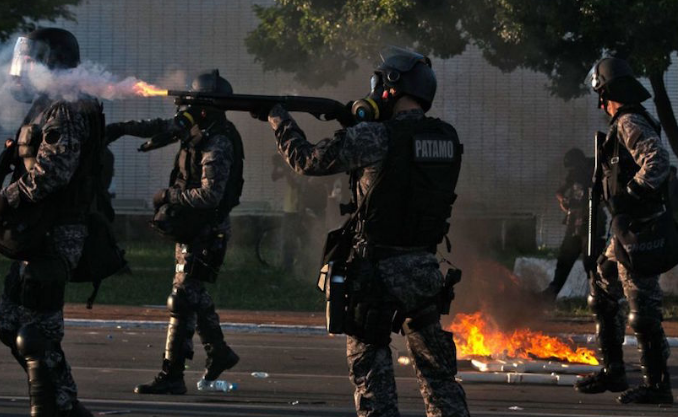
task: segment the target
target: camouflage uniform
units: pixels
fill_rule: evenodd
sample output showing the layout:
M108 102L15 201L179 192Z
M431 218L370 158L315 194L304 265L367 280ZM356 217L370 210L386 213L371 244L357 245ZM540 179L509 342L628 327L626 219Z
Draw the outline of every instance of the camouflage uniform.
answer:
M611 240L604 253L607 261L599 265L597 278L591 284L589 301L596 315L598 338L606 365L622 361L622 346L626 324L626 298L630 312L631 326L640 342L639 347L643 355L648 353L641 340L650 334L659 344L651 348L661 350L661 356L666 360L671 352L661 325L662 317L661 306L663 297L658 275L648 276L629 270L615 259L615 239ZM653 190L659 190L669 174L669 156L657 132L644 117L636 113L626 113L612 119L606 142L618 141L628 152L639 169L632 178L639 184ZM603 154L602 159L609 160L611 155Z
M62 410L69 410L76 399L77 389L60 343L64 336L63 303L64 290L69 273L76 267L81 256L87 229L83 218L65 217L57 213L56 223L48 237L45 250L30 259L13 263L5 280L5 289L0 302L0 337L4 343L9 345L20 364L26 369L25 359L19 356L15 342L17 333L21 327L31 324L37 327L49 342L44 359L52 383L56 390L57 407ZM12 184L0 191L12 207L20 209L22 205L38 203L53 195L68 185L81 163L81 151L84 143L90 139L89 119L78 110L78 103L54 102L41 98L35 102L24 122L23 127L34 125L34 133L42 135L35 159L24 160L25 170L21 166L15 171ZM24 297L29 287L49 294L51 305L46 308ZM66 274L61 276L46 272L50 269L33 267L56 262L66 267Z
M382 169L389 145L389 135L384 123L361 123L353 127L337 132L333 138L325 139L314 145L310 144L297 124L281 106L275 106L269 115L269 122L276 135L279 152L297 173L309 175L328 175L350 171L357 174L357 196L360 203ZM407 345L413 358L421 393L424 398L428 416L468 416L464 390L455 380L456 369L456 350L451 333L443 331L439 322L408 334ZM376 263L376 274L361 271L356 277L353 286L362 288L361 296L374 298L376 302L400 303L408 310L416 308L440 292L444 283L435 255L425 252L411 252L405 255L390 257ZM396 388L390 346L366 343L353 336L347 336L347 355L350 379L355 388L355 406L359 416L398 416ZM422 120L425 114L420 109L396 114L395 120ZM363 265L368 269L375 267Z
M195 241L188 244L177 243L175 249L175 271L172 294L181 293L187 301L191 313L187 320L186 338L183 344L185 357L190 359L193 355L192 337L196 329L207 351L216 342L224 340L214 302L204 286L204 281L214 281L225 256L227 243L231 235L230 219L228 214L215 224L206 224L200 235ZM167 191L166 203L187 206L197 209L216 209L225 195L227 183L235 155L232 143L228 138L220 134L215 134L202 139L200 143L201 161L191 161L198 164L193 170L201 170L201 178L190 180L182 190L175 181ZM120 128L120 133L140 137L150 137L160 134L179 132L172 119L159 119L135 121L114 124ZM193 262L208 266L213 277L202 276L188 270L187 266ZM182 176L175 171L173 178Z

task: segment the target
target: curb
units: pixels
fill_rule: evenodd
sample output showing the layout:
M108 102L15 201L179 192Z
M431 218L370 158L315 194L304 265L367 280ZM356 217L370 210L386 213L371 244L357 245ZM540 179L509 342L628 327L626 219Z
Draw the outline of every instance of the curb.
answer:
M566 338L571 340L576 343L581 344L594 344L597 342L597 338L595 334L561 334L556 335L559 337ZM623 345L626 346L638 346L638 342L635 336L625 335ZM678 347L678 337L667 337L667 340L670 347Z
M295 335L327 335L326 327L322 326L298 325L269 324L239 323L223 322L220 327L225 331L236 333L290 334ZM117 320L64 319L66 326L85 328L130 328L153 329L166 329L168 322L164 321ZM560 333L555 336L567 339L579 344L596 344L596 334L590 334ZM624 342L624 346L638 346L637 339L633 336L625 335ZM668 337L667 339L670 347L678 347L678 337Z
M326 327L322 326L263 324L245 323L235 323L225 322L221 324L222 330L234 333L253 333L276 334L309 335L327 335ZM129 320L101 320L79 319L65 319L64 321L66 326L83 328L122 328L126 329L130 328L145 329L166 329L169 321L151 321Z

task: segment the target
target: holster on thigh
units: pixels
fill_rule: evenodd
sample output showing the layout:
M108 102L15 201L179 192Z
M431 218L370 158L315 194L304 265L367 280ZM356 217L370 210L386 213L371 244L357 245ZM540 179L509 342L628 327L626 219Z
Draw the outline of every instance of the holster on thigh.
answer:
M32 310L39 311L53 311L63 309L64 302L65 288L69 275L69 268L67 262L59 256L55 255L53 256L41 256L26 263L20 281L19 304Z
M183 270L190 278L211 283L216 281L219 271L224 259L226 248L226 239L225 235L221 234L212 239L197 241L190 245L190 252L186 255Z

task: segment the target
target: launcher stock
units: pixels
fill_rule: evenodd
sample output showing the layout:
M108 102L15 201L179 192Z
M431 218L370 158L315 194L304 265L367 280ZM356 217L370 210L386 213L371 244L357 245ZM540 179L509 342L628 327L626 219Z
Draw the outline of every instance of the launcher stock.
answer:
M287 111L309 113L318 119L325 121L336 120L345 127L354 125L355 121L350 109L350 103L345 105L335 100L326 98L299 96L277 96L234 94L225 94L169 90L167 96L175 96L175 104L179 106L184 105L206 106L219 108L225 111L246 111L256 115L266 114L276 104L282 104Z

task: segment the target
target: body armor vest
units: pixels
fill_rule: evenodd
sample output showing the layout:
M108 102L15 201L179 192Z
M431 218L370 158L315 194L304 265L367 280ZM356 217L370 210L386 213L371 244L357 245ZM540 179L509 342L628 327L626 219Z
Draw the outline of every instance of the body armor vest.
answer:
M421 120L393 120L385 122L389 135L389 147L382 171L364 205L366 210L360 214L362 222L361 230L368 243L378 245L409 247L433 247L442 241L449 229L448 219L451 214L451 208L456 198L455 190L459 175L463 150L455 130L452 126L438 119L425 118Z
M84 221L84 215L89 212L99 187L101 167L101 155L105 146L103 136L105 121L102 104L93 99L85 99L73 104L75 111L81 114L87 121L89 128L89 137L81 143L79 163L78 167L67 185L49 198L50 204L57 204L60 220L64 222L75 221ZM21 176L34 167L39 147L44 139L42 133L42 126L51 116L43 104L38 103L30 111L25 124L20 128L16 138L17 146L17 155L23 163L18 164L13 174L12 182L17 181ZM40 111L37 115L34 111Z
M3 214L0 224L0 252L10 258L24 260L41 251L45 237L56 222L62 224L85 223L98 189L102 147L104 146L103 133L105 123L101 104L91 98L72 104L77 112L89 122L89 137L82 142L78 167L67 185L44 200L34 204L21 204L18 209L8 208ZM5 151L15 151L9 159L15 167L12 176L12 182L18 181L25 173L34 168L39 148L43 140L42 128L45 122L50 116L48 109L51 103L43 98L34 103L16 137L16 146ZM2 164L5 165L6 161L3 155ZM3 171L8 167L2 166Z
M243 174L243 166L244 152L241 137L232 122L226 121L224 125L210 129L209 136L222 135L231 141L234 154L223 198L219 204L218 211L221 217L228 215L232 208L238 205L244 183ZM170 179L170 186L175 186L182 190L201 188L202 170L202 145L204 140L194 145L190 143L182 144L175 161L175 166Z
M647 121L656 131L659 136L661 133L661 127L651 116L643 106L639 105L629 105L621 107L613 118L610 124L606 139L602 146L601 153L602 157L601 164L603 171L603 197L607 201L613 197L626 193L626 186L634 177L640 168L636 163L627 148L621 144L618 135L618 131L617 122L620 117L626 114L638 114L644 117ZM655 201L644 201L643 204L648 206L645 211L639 208L630 208L635 212L649 212L656 211L654 206L661 203L661 191L658 191L655 199L650 199Z

